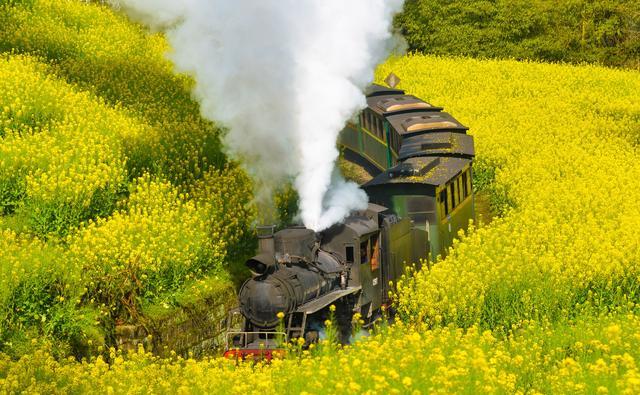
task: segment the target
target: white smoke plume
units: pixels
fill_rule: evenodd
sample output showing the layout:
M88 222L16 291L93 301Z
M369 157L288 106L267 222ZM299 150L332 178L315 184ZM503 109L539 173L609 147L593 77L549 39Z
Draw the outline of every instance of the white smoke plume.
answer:
M354 184L343 180L334 170L337 157L336 139L345 122L366 105L362 91L372 80L375 66L386 57L392 41L391 26L393 15L402 9L403 0L120 0L115 2L133 18L153 28L164 31L172 47L168 55L178 71L193 76L196 82L194 95L200 103L203 116L225 126L229 130L223 141L230 156L239 158L256 181L258 197L270 196L275 188L292 179L300 197L300 217L307 227L319 231L343 219L352 210L366 208L367 195Z

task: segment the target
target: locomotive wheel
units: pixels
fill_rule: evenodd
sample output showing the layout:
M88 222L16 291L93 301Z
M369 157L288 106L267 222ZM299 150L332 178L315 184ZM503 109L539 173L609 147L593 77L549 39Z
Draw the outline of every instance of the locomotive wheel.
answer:
M318 343L319 339L319 332L315 330L310 330L306 332L304 336L306 346L307 345L314 344Z
M335 316L337 321L339 332L339 340L341 344L349 344L350 342L352 328L353 308L353 304L349 300L345 298L339 303L337 303L336 308Z

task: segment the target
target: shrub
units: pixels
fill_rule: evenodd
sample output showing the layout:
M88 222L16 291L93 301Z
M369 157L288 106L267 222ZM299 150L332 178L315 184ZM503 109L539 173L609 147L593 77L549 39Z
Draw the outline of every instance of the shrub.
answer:
M574 0L561 2L516 0L490 1L478 0L462 0L446 2L431 0L408 0L405 5L405 11L397 17L396 25L404 34L411 50L440 55L455 55L542 60L558 62L592 62L615 66L640 67L640 40L637 33L640 25L640 6L634 0L602 0L594 1Z

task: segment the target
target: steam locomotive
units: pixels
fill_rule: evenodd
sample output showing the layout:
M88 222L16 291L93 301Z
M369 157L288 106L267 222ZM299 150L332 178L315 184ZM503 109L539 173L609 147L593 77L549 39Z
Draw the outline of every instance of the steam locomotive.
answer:
M405 271L406 265L432 261L439 255L445 255L458 231L465 228L474 215L474 201L472 179L472 165L474 154L473 137L466 134L467 128L443 110L397 89L374 85L367 92L368 107L341 132L339 143L346 158L359 164L370 173L371 179L361 186L367 193L371 202L366 210L353 213L341 223L319 233L302 227L290 227L274 233L274 227L259 227L259 253L245 263L254 275L244 283L239 292L239 308L231 314L240 315L241 331L228 331L225 355L240 357L259 354L267 358L278 352L283 339L303 338L307 344L317 341L331 305L335 306L342 340L347 341L352 315L357 312L365 319L367 325L373 322L383 306L391 304L390 293L393 285Z

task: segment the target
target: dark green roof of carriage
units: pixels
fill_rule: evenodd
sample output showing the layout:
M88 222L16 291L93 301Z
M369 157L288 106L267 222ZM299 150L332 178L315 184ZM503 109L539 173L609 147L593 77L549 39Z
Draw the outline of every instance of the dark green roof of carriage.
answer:
M469 129L460 123L457 119L445 112L435 112L428 110L387 116L387 119L393 128L399 133L404 136L425 132L446 131L465 132Z
M473 162L469 159L451 157L415 157L410 158L380 174L364 185L365 188L375 186L395 184L420 184L434 186L440 186L445 184L457 176L467 166Z
M404 95L405 93L403 90L392 88L377 84L371 84L365 91L365 95L368 97L378 96L385 95Z
M403 136L399 156L400 160L407 158L418 156L455 156L470 159L475 155L474 145L474 141L472 136L460 133L444 132L432 132L408 136Z

